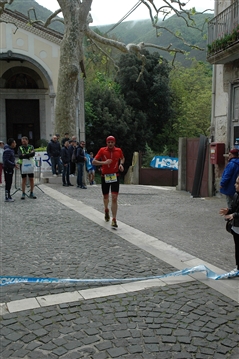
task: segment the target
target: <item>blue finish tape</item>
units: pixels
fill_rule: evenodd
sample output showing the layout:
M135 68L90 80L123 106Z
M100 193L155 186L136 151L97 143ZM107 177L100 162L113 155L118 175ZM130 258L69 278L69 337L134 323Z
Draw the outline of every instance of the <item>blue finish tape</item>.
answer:
M58 283L56 284L63 283L114 283L140 281L145 280L158 279L177 276L189 275L198 272L206 272L207 278L215 280L230 278L239 276L239 270L233 273L231 272L220 275L218 275L205 266L203 265L199 265L194 267L181 270L167 274L163 275L156 276L142 277L125 278L121 279L114 278L98 279L88 279L54 278L40 278L32 277L10 276L0 276L0 287L5 285L25 283L37 283L41 284Z

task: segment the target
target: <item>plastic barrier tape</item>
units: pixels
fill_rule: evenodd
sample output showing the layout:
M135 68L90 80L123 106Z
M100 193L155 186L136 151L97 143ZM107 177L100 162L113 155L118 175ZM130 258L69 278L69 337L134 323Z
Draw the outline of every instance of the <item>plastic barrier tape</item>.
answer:
M198 272L206 272L207 278L215 280L230 278L239 276L239 270L234 273L229 272L221 275L218 275L205 266L204 265L200 265L190 268L188 268L167 274L163 275L146 277L130 278L116 279L118 278L98 279L75 279L67 278L63 279L59 278L42 278L14 276L0 276L0 287L6 285L24 283L38 283L42 284L43 283L47 284L52 283L104 283L125 282L140 281L145 280L158 279L170 277L177 276L189 275Z

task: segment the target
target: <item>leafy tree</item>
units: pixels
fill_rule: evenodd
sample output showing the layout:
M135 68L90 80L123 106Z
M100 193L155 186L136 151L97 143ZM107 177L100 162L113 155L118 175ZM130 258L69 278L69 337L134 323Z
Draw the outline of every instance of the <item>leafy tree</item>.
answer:
M149 147L154 154L177 156L179 137L197 137L201 134L207 135L210 124L211 102L211 69L209 65L194 61L190 68L185 68L178 64L171 70L168 63L157 54L150 54L145 52L145 68L139 82L136 81L142 65L138 58L134 55L123 55L119 62L120 70L116 77L117 83L100 73L93 73L91 79L86 81L86 119L88 123L94 123L94 127L99 126L98 132L94 130L94 138L99 138L102 128L106 128L104 138L113 131L115 135L119 137L121 146L125 148L128 137L131 139L127 152L132 155L133 151L138 150L145 152ZM127 124L122 127L118 127L122 119L123 109ZM120 139L123 133L123 141ZM100 144L96 141L98 148Z
M172 71L170 75L171 85L177 99L175 104L176 106L175 111L177 114L177 120L174 124L174 128L180 137L197 137L201 134L208 135L208 129L210 125L211 103L211 87L212 75L211 70L208 65L200 62L195 62L190 68L186 69L180 66Z
M159 141L163 138L167 137L169 150L171 152L177 153L178 139L180 137L198 137L202 134L207 136L209 133L211 110L211 90L212 74L211 67L204 63L195 61L190 68L185 68L179 64L170 72L170 86L172 93L172 106L173 110L171 119L164 128L162 133L157 136Z
M155 136L161 133L165 125L170 120L170 99L169 76L170 68L168 62L157 53L150 54L149 52L144 51L145 60L144 67L142 74L139 79L139 74L142 67L141 61L134 54L122 55L118 64L120 69L115 80L119 83L126 102L129 105L133 108L136 114L140 112L144 113L146 118L145 137L145 144L148 140L152 149L159 152L165 144L165 139L160 140Z
M145 150L142 156L142 166L145 167L150 167L150 164L154 156L158 155L153 151L152 150L148 144L146 142L145 149Z
M110 134L115 136L117 141L116 145L122 148L126 158L125 169L126 171L131 162L134 150L135 151L143 150L146 142L145 135L145 130L147 127L146 116L141 110L136 114L133 108L127 104L120 92L119 85L108 79L101 74L97 74L96 79L88 84L88 78L86 81L86 89L85 94L86 104L85 108L86 124L86 130L87 146L92 140L94 143L94 152L98 151L99 148L105 145L105 138Z

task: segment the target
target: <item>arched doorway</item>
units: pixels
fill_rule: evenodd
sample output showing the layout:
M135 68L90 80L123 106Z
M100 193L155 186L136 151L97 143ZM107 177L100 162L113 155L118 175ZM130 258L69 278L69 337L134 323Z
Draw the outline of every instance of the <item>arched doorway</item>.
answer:
M21 143L21 137L26 135L29 139L29 142L36 148L36 143L40 138L40 127L39 104L39 99L5 99L6 117L6 124L7 138L12 137L16 140L18 147ZM2 78L5 84L5 89L13 89L26 90L43 88L43 83L39 75L33 70L23 66L17 66L10 69L3 74Z
M6 116L7 124L6 128L7 132L7 138L12 137L16 140L18 147L21 143L21 137L26 135L29 139L29 142L36 148L36 143L40 138L40 131L39 108L39 100L12 99L6 99Z

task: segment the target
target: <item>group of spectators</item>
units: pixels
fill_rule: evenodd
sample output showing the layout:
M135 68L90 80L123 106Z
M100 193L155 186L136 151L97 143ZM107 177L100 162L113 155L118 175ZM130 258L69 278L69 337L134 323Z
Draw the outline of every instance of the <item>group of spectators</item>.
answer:
M52 173L54 177L61 174L62 178L62 186L73 186L70 181L70 176L75 176L77 169L77 187L83 189L88 189L83 182L83 176L85 165L87 160L87 156L85 152L85 141L77 142L76 136L69 137L69 133L65 133L65 136L60 143L58 135L54 135L48 144L47 149L48 156L50 157L52 166ZM93 166L91 160L91 166L88 165L87 168L89 175L89 181L91 185L94 184L95 167ZM93 160L93 152L90 155Z
M15 202L11 195L11 190L13 179L14 169L20 169L22 181L21 185L22 193L21 198L23 201L27 197L34 199L37 198L33 191L34 189L34 169L35 165L34 161L35 153L34 147L30 145L27 137L23 136L21 139L21 144L17 150L18 160L16 164L15 155L16 142L13 138L9 138L6 145L3 141L0 141L0 186L2 186L2 174L4 171L5 185L5 202ZM63 186L73 186L70 182L70 176L75 176L77 168L77 187L84 189L88 188L83 183L83 173L87 159L84 148L85 146L85 142L81 140L79 144L74 135L70 140L68 132L65 135L60 144L58 135L53 136L47 147L47 152L51 160L53 177L61 173ZM90 184L94 184L95 167L92 163L93 157L93 153L91 153L91 158L88 162L88 169ZM27 176L29 180L30 192L28 196L26 193Z

